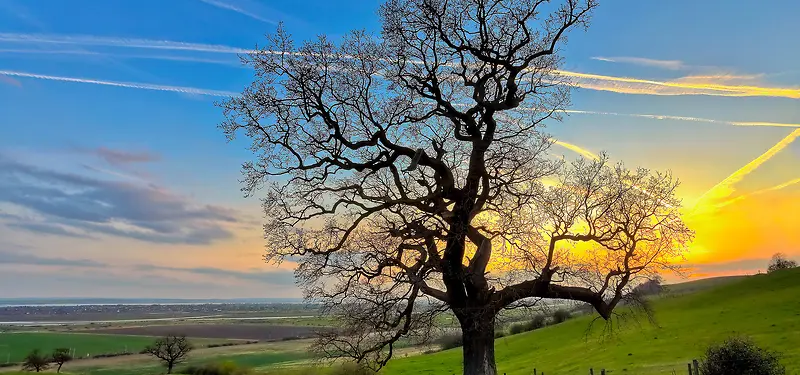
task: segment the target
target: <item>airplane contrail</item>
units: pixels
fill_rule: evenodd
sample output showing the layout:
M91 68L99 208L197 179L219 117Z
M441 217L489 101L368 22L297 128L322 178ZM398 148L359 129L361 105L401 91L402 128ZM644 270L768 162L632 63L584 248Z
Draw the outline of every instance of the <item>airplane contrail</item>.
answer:
M240 7L233 4L221 1L215 0L198 0L201 2L223 9L230 10L235 12L265 23L273 24L277 24L277 22L273 20L262 17L252 12L246 10Z
M82 83L130 88L191 94L221 97L232 97L240 95L234 92L219 90L204 89L198 88L177 86L161 85L143 83L125 82L90 79L72 77L56 76L14 71L10 71L0 70L0 75L58 81L67 82Z
M752 172L765 162L766 162L792 143L796 138L800 137L800 129L796 129L761 155L733 173L703 194L696 202L692 212L697 214L706 212L710 209L713 210L714 203L731 195L735 190L732 185L739 182L748 174Z

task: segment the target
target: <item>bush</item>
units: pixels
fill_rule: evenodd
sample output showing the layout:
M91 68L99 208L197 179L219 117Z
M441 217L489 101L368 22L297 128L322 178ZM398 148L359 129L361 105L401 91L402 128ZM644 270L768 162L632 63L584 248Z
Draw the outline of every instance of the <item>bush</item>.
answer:
M564 309L557 309L553 314L552 318L553 320L553 324L558 324L563 322L567 320L571 317L570 312Z
M749 339L744 337L734 336L721 343L710 346L703 357L699 372L704 375L728 375L732 374L743 375L786 375L785 367L780 364L778 354L758 347Z
M546 317L543 315L536 315L530 321L516 324L511 326L510 330L510 334L518 334L524 332L532 331L544 327L546 324Z
M530 323L531 330L534 330L542 328L546 325L546 316L540 314L535 316L534 317L530 322L529 325Z
M494 336L495 339L505 337L506 335L505 331L501 329L495 331Z
M212 363L196 366L190 366L181 371L181 373L189 375L246 375L251 373L250 369L241 367L232 361L227 361L219 363Z
M460 333L449 333L451 334L446 334L438 338L437 342L442 350L445 350L460 347L463 345L462 336Z

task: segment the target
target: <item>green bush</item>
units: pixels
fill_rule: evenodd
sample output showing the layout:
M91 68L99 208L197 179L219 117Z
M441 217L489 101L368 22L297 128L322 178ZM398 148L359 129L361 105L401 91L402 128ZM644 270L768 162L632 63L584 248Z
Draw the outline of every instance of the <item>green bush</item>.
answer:
M461 347L463 344L462 337L461 333L449 333L451 334L446 334L438 338L437 342L442 350L453 349L451 348Z
M212 363L195 366L190 366L181 371L182 374L193 375L247 375L251 373L250 369L241 367L232 361L227 361L219 363Z
M523 332L532 331L544 327L546 324L546 317L543 315L536 315L530 321L522 323L515 324L511 326L510 330L510 334L518 334Z
M759 347L748 338L737 336L733 336L721 343L712 345L707 350L702 360L702 364L699 372L704 375L785 375L786 371L784 366L780 364L779 355Z
M552 317L553 323L554 324L558 324L563 322L567 320L571 317L571 315L569 311L564 309L559 309L554 312Z

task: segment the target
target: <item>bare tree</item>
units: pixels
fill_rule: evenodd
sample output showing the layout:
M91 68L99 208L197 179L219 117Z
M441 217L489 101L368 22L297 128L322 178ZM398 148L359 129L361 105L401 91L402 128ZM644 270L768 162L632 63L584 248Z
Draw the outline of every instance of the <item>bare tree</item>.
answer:
M155 341L153 344L146 347L143 352L161 360L167 368L167 373L171 375L174 365L184 361L193 347L185 335L168 335Z
M53 363L57 364L57 373L59 373L63 365L67 362L71 361L73 358L70 352L70 348L55 348L51 356Z
M786 255L782 253L775 253L772 257L767 270L768 274L778 270L788 269L797 267L797 262L792 260L788 259Z
M40 349L35 349L24 358L22 365L23 370L27 371L31 371L40 372L47 369L50 363L50 358L46 355L41 353Z
M381 39L357 30L336 44L324 38L297 46L281 26L266 46L244 59L255 69L256 79L240 96L221 103L226 119L220 126L231 140L241 132L251 140L256 159L243 165L244 191L248 196L265 189L267 261L297 261L296 273L308 298L325 302L325 312L340 316L344 329L322 335L316 348L332 356L346 355L379 368L391 358L395 343L403 337L423 342L430 338L437 315L451 310L463 331L464 374L496 375L494 352L494 319L501 310L545 299L573 300L590 304L607 320L634 280L671 267L670 261L679 257L692 235L680 219L673 176L611 164L606 157L566 163L550 154L551 138L541 130L546 120L558 120L568 102L569 84L558 72L558 49L569 29L586 26L595 0L566 0L560 4L539 0L389 0L379 10L384 24Z

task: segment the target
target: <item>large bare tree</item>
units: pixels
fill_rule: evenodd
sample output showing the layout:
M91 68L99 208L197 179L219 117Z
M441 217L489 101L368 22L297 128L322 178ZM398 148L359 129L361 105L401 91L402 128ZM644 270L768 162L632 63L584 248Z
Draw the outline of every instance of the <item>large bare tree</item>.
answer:
M344 329L321 336L317 347L330 355L350 357L380 367L390 359L396 342L402 338L428 339L438 314L449 310L458 319L463 335L464 374L496 375L494 352L494 319L501 310L542 299L573 300L591 304L602 317L608 319L636 279L670 267L670 260L679 256L692 235L680 219L673 176L611 164L606 157L567 163L551 154L552 139L541 131L545 121L558 119L568 103L569 83L558 72L558 51L569 29L586 26L595 0L565 0L560 4L542 0L390 0L379 9L384 29L379 37L357 30L335 43L323 37L297 46L283 27L268 37L268 44L244 59L255 69L256 79L240 96L221 103L227 118L221 126L230 139L243 132L251 141L256 159L243 165L245 194L264 191L266 260L297 262L296 273L308 298L324 302L327 312L339 315Z

